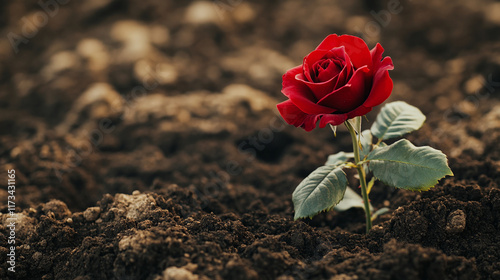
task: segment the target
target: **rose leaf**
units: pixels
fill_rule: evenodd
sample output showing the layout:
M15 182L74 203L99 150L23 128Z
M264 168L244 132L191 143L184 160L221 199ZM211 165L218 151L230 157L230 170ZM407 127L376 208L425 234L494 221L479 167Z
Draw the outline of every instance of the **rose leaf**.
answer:
M337 166L346 162L348 159L353 157L354 156L353 153L338 152L338 153L330 155L329 156L325 164L326 165L335 165Z
M364 203L362 198L360 195L350 188L346 188L346 193L345 191L344 197L335 207L334 205L334 210L341 212L348 210L352 208L364 208ZM370 209L373 210L373 207L370 203Z
M371 138L373 138L371 133L370 130L365 130L363 131L362 131L360 139L361 146L360 153L360 158L362 159L371 151L373 139Z
M405 139L401 139L393 144L385 147L380 147L371 152L367 157L369 164L369 168L375 177L389 186L415 191L424 191L428 190L438 183L438 180L448 175L454 176L447 163L447 156L440 151L427 146L421 147L415 147L412 143Z
M296 220L301 218L310 217L310 218L323 211L329 211L343 199L348 183L346 175L341 168L341 166L327 165L318 168L314 171L299 184L293 193L292 197L295 213L294 219Z
M384 140L394 138L416 130L420 128L426 119L425 115L417 108L401 101L397 101L384 105L371 128L371 133L380 140Z

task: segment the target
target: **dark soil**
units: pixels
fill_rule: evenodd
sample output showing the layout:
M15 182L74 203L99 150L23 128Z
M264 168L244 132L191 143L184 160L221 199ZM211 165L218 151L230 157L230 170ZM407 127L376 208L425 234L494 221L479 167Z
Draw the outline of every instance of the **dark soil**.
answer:
M6 184L0 191L0 279L282 279L500 279L500 68L500 3L491 0L469 1L307 1L217 1L209 2L142 0L68 1L51 7L51 16L35 1L0 1L0 162L3 182L7 182L7 170L16 169L16 273L8 272L9 234ZM351 149L349 133L341 129L335 139L328 129L307 132L284 124L274 106L286 98L280 94L282 73L299 63L325 36L332 33L357 35L365 38L371 47L379 41L396 64L392 75L395 86L389 101L403 100L422 109L428 119L423 128L407 137L418 146L429 145L446 152L455 176L444 179L429 192L415 193L376 184L370 196L375 208L387 207L391 210L377 219L371 232L365 236L363 210L322 213L311 220L294 221L291 194L297 184L332 153ZM14 33L26 40L17 42L17 54L8 40ZM377 112L371 112L367 119L373 120Z

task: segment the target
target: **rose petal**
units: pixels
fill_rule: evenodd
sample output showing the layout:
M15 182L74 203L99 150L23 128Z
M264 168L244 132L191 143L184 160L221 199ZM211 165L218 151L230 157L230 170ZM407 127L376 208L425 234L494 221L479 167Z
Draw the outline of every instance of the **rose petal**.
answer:
M304 57L302 66L303 68L303 72L306 78L306 81L313 82L315 82L314 77L315 79L315 75L313 67L314 63L324 57L324 55L330 50L323 50L319 51L314 51Z
M319 126L320 128L324 128L327 124L335 125L333 126L339 125L346 121L348 119L347 114L324 114L326 115L322 115Z
M348 119L351 119L358 116L362 116L365 115L371 111L373 109L370 107L366 107L363 105L360 106L352 111L348 113L347 114Z
M343 63L341 64L337 62L331 61L327 68L319 72L316 79L319 82L324 82L328 81L337 76L342 71L344 67Z
M365 87L365 77L369 70L365 65L363 68L357 69L348 83L344 86L338 89L327 95L317 103L327 107L334 108L342 112L348 112L356 108L361 105L365 101L367 93Z
M344 58L345 54L345 47L343 46L336 46L338 47L334 47L327 49L323 49L319 50L317 49L308 54L303 60L303 65L309 68L311 66L318 61L324 58Z
M382 60L382 55L384 51L383 47L378 43L377 44L370 52L372 56L373 69L373 73L377 71L381 68L386 68L386 70L393 70L394 66L392 62L392 59L388 56L383 59Z
M345 59L345 51L343 46L335 48L326 50L315 50L306 56L303 60L303 71L305 76L309 82L318 82L318 81L314 72L314 65L319 61L323 59L332 58L339 58L343 60Z
M326 107L316 104L316 98L307 85L302 81L295 78L296 75L301 74L302 70L302 66L298 66L287 71L283 76L282 93L287 97L301 110L306 113L311 114L331 113L335 111L335 109Z
M343 70L340 72L335 85L333 88L333 89L337 89L341 87L347 83L351 78L354 71L353 66L351 62L350 58L347 54L345 57L345 66Z
M378 43L376 45L370 52L372 58L372 62L373 68L375 71L379 68L380 68L380 64L382 60L382 55L384 51L383 47Z
M312 131L316 126L319 119L320 121L319 128L324 128L327 124L338 125L342 123L348 119L347 114L321 114L315 115L307 114L301 111L294 103L289 100L280 103L276 105L281 115L288 124L293 125L297 127L301 127L307 131Z
M288 70L282 77L282 92L285 96L289 97L289 96L283 89L294 86L296 82L295 80L295 76L299 74L302 74L302 65L300 65Z
M349 35L345 35L339 36L337 34L333 34L326 37L315 50L321 50L330 49L341 46L345 46L345 51L351 59L354 67L359 68L366 65L371 69L372 65L372 57L369 50L367 45L361 38Z
M298 74L295 78L299 81L305 84L311 91L317 100L321 100L324 96L333 91L334 87L337 82L337 76L332 78L333 79L320 83L313 83L309 82L304 79L304 75L300 74Z
M296 78L307 85L311 90L317 99L318 100L322 99L325 96L330 93L335 89L345 85L351 77L353 72L351 60L350 60L349 56L344 53L336 52L342 57L338 57L338 61L343 60L345 66L342 70L338 75L333 77L329 80L322 82L314 83L316 82L310 82L302 75L297 75ZM340 47L338 51L343 51L345 47ZM322 54L325 55L326 53Z
M377 72L381 70L393 70L394 68L394 66L391 57L386 57L380 62L379 66L380 67L373 72Z
M366 100L363 104L363 106L368 107L374 107L379 105L385 101L390 95L392 91L393 87L393 82L390 77L387 69L394 69L388 66L386 67L380 68L378 72L374 75L373 80L373 84L370 92ZM384 61L388 58L389 57L385 57Z
M301 127L307 131L313 130L316 126L316 124L321 115L310 115L303 112L290 100L288 100L281 103L277 104L277 107L281 115L287 123L296 127Z

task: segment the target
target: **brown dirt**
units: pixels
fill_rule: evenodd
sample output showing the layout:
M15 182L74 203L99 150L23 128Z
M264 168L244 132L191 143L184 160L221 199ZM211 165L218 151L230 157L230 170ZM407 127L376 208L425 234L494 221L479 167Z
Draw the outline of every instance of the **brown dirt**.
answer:
M16 238L16 274L8 272L7 187L0 189L0 279L11 279L433 279L500 279L500 101L500 5L494 1L401 1L402 10L381 26L372 12L388 11L390 1L245 1L216 1L212 2L108 0L61 3L58 12L14 53L7 38L9 31L22 35L25 20L44 10L34 1L5 1L0 3L0 168L6 182L8 169L16 169L16 210L18 214ZM362 210L324 213L310 220L294 221L291 194L296 185L332 153L351 149L348 132L340 130L336 139L328 129L306 132L283 124L274 107L282 99L280 77L331 32L363 35L372 47L379 40L396 63L391 75L396 85L389 101L402 100L421 108L428 118L423 128L407 137L418 145L430 145L447 153L455 177L445 179L428 192L414 193L376 184L370 198L375 208L387 207L391 210L377 219L373 230L365 236ZM377 22L380 32L371 29ZM367 116L374 120L375 111Z

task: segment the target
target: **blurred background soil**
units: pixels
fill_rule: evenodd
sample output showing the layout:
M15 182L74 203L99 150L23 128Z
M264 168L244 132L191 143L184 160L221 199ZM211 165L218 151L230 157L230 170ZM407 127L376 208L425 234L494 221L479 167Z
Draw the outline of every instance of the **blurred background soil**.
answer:
M7 182L7 170L16 169L16 210L18 218L15 274L7 271L7 186L0 188L0 278L5 279L420 279L500 279L500 148L500 1L382 1L261 1L225 0L203 1L117 0L49 1L1 1L0 6L0 168ZM365 237L362 210L323 213L312 220L294 221L291 194L297 184L332 153L351 149L349 134L341 128L335 139L328 128L309 133L284 124L275 106L286 98L280 93L282 73L299 63L330 33L358 35L367 41L371 49L379 41L394 61L394 91L388 101L402 100L420 108L428 118L422 129L408 136L417 146L428 145L446 152L455 177L447 178L429 192L414 193L376 185L370 197L375 208L387 207L391 210L375 221L376 227ZM367 117L373 122L377 109Z

